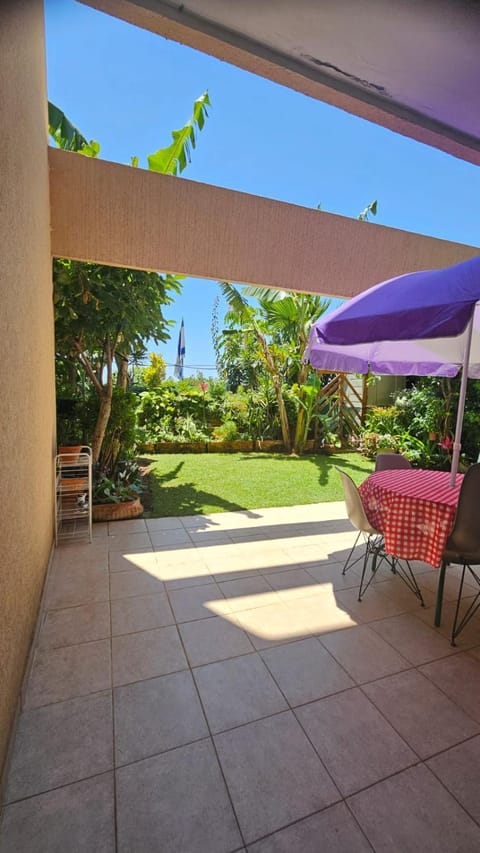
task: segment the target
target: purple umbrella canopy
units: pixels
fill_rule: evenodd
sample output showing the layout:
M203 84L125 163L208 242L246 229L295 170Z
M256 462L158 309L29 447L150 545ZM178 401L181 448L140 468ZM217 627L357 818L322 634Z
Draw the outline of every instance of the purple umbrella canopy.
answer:
M335 371L405 375L455 376L463 369L452 466L452 482L457 470L467 377L480 378L480 297L480 255L459 264L443 269L414 272L382 282L358 295L313 324L304 358L315 367Z

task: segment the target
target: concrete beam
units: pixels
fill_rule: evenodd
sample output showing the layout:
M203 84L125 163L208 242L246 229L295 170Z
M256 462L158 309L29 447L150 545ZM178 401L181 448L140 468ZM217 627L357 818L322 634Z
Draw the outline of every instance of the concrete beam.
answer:
M230 190L98 160L51 148L49 152L52 241L52 255L117 266L170 272L189 276L345 297L349 297L384 279L413 270L446 266L480 254L479 248L437 239Z

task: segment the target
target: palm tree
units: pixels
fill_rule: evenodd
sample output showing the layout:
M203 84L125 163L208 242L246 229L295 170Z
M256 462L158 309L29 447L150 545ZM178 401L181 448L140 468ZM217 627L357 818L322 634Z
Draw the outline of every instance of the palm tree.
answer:
M260 324L255 315L255 310L234 286L226 282L221 282L220 287L230 309L225 318L226 322L240 327L243 334L253 333L257 341L264 364L271 378L277 402L283 442L287 450L291 450L291 439L287 413L283 396L281 379L276 361L268 344L266 336Z

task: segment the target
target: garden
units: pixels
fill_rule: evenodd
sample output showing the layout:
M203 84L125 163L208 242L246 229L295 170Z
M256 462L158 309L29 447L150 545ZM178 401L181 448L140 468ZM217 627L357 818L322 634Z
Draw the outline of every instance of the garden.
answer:
M341 393L332 394L326 408L324 392L331 378L302 361L311 325L329 308L329 300L319 296L261 288L238 287L219 281L219 293L228 307L224 317L219 316L220 297L213 306L211 328L217 377L208 380L201 374L177 381L167 377L165 361L158 352L150 353L147 367L148 346L166 343L173 324L164 313L182 290L181 276L116 268L58 258L53 265L56 347L57 444L91 446L94 472L93 499L96 505L127 503L141 495L150 514L168 515L315 502L342 498L335 466L346 466L358 483L368 474L378 451L391 450L403 453L415 467L447 470L450 464L459 380L439 378L406 379L406 387L385 407L371 407L361 411ZM148 169L177 176L184 169L207 116L208 96L206 92L194 102L192 117L182 129L173 133L171 145L148 156ZM469 381L465 412L461 468L477 460L480 448L480 382ZM100 144L87 141L56 106L49 104L49 131L56 145L92 157L98 156ZM358 216L364 220L376 214L376 200Z

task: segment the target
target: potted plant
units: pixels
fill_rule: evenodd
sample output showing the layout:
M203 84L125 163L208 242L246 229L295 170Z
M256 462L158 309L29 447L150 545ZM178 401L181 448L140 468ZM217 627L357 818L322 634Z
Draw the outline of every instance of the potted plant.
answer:
M143 514L143 507L140 499L141 489L141 476L139 467L135 462L125 461L118 464L115 472L110 477L100 471L95 475L92 493L93 493L92 517L94 521L107 521L135 518Z

